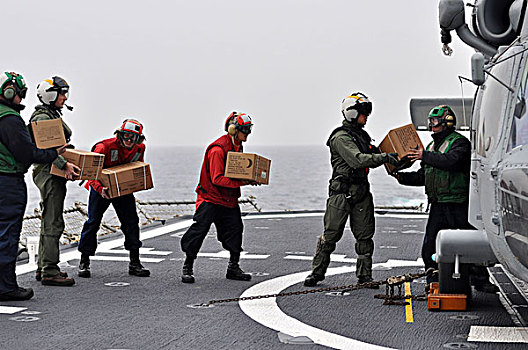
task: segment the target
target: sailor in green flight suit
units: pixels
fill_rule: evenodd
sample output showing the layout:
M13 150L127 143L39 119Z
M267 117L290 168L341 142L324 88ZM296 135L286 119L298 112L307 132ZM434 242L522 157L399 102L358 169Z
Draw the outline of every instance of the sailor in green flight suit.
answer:
M312 265L312 273L305 279L304 286L314 286L320 281L324 280L326 271L330 263L330 254L336 249L336 244L342 237L347 220L350 216L350 228L356 240L355 249L358 256L356 274L359 283L372 282L372 257L374 249L373 235L375 230L374 207L368 179L369 168L375 168L385 163L398 164L397 154L380 153L375 146L371 145L371 138L363 129L372 110L372 105L367 96L359 92L352 94L344 99L342 103L343 125L332 132L327 142L330 149L333 172L329 187L329 192L324 219L324 231L318 240L315 254Z
M38 255L38 265L35 278L44 285L65 286L72 286L75 282L73 278L69 278L65 272L61 272L58 266L59 260L59 240L65 228L63 216L64 202L66 194L66 180L72 180L79 175L80 169L72 163L67 162L64 157L59 156L52 164L65 171L66 178L50 174L51 164L34 164L33 181L40 190L42 215L39 250ZM37 96L42 104L35 107L34 111L29 122L56 119L62 117L62 111L69 94L69 85L63 78L56 76L40 83L37 88ZM63 119L62 124L67 143L73 133Z

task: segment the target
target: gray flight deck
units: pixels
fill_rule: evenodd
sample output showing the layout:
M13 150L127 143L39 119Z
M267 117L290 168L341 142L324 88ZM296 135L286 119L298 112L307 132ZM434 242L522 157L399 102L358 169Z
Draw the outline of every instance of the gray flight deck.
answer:
M44 287L34 280L34 273L24 260L17 266L19 285L35 288L35 297L27 302L0 302L0 333L3 349L310 349L337 348L349 349L386 348L413 349L467 348L490 349L528 349L528 334L525 328L526 297L499 267L493 267L493 273L501 282L503 296L474 292L470 309L465 312L429 312L425 301L413 301L410 307L396 305L386 306L372 296L385 290L357 290L344 295L320 293L220 304L207 308L192 308L188 305L204 303L212 299L235 298L257 292L306 290L301 281L309 271L316 240L322 229L322 212L248 214L244 218L245 234L241 268L255 275L250 283L225 279L227 256L216 239L213 226L195 265L196 284L185 285L179 281L183 256L179 244L181 236L191 222L190 216L142 229L144 247L141 257L151 272L150 278L131 277L127 272L127 255L120 242L122 235L117 234L100 241L101 250L92 262L92 278L82 279L76 276L77 254L74 248L62 249L63 269L77 279L74 287ZM426 218L424 214L386 212L377 214L374 259L374 280L384 279L389 276L423 271L418 260ZM319 287L328 287L356 283L354 269L354 239L347 228L344 238L338 245L327 277ZM424 278L411 283L412 294L423 294Z

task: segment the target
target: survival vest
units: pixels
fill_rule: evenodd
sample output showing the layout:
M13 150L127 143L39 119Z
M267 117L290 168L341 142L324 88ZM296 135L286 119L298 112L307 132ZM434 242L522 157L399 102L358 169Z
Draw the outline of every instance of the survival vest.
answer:
M31 139L34 141L33 137L32 126L31 122L35 121L37 116L42 115L46 115L49 120L57 119L61 117L60 112L49 107L45 105L40 105L35 107L35 110L32 115L27 126ZM33 172L33 178L42 171L49 173L52 164L38 164L38 163L34 165ZM66 141L68 143L71 141L72 132L68 125L62 119L62 124ZM66 163L66 160L61 156L58 157L61 159L61 163ZM55 163L56 166L62 167L64 165ZM38 118L38 120L45 120L47 119Z
M334 135L341 131L346 132L352 139L362 153L371 154L378 152L376 147L370 143L371 139L366 131L355 128L343 126L340 126L333 130L326 144L326 145L330 147L330 142ZM338 169L334 168L332 174L332 179L330 180L340 178L347 184L358 184L367 182L368 178L369 168L365 167L366 168L350 168L349 173L347 174L342 174L338 172Z
M0 173L19 174L23 174L27 172L29 165L25 165L15 160L12 154L5 145L0 142ZM22 118L18 112L11 108L0 103L0 118L9 115L14 115L22 119Z
M442 170L426 164L424 164L425 178L425 191L430 202L449 203L462 203L468 201L469 195L469 173L462 171L454 171ZM434 149L434 142L429 143L425 150L430 152L441 153L443 154L448 152L455 141L465 137L457 132L453 132L447 136L437 150Z
M204 158L201 170L199 183L195 191L197 193L205 200L217 204L224 203L230 207L235 206L241 194L240 188L230 188L217 186L212 183L209 166L209 151L214 147L220 147L224 153L224 165L227 159L227 153L231 151L235 151L235 146L234 146L230 136L226 134L219 138L207 147ZM243 148L241 144L238 152L243 152Z

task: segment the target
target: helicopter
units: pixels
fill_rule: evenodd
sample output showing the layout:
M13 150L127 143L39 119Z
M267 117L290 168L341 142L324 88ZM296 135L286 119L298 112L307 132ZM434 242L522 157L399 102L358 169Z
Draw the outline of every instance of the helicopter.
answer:
M507 272L524 281L528 281L528 115L526 105L528 90L528 21L526 14L527 0L475 0L473 4L464 4L464 0L439 0L439 20L443 53L448 56L453 53L450 47L452 30L466 44L476 50L471 59L471 78L458 77L477 85L474 98L442 99L412 99L410 105L412 121L417 130L427 130L427 111L439 104L449 104L461 118L457 118L457 129L469 133L472 146L469 207L469 221L476 230L443 230L437 235L435 260L439 265L439 277L440 293L461 293L469 290L469 264L491 266L500 263ZM470 26L466 22L465 7L471 7Z

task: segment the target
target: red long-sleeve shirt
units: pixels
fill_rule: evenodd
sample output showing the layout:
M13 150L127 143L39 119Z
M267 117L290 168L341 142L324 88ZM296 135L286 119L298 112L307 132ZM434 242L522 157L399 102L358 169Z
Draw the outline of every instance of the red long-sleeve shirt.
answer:
M130 149L123 147L118 139L115 136L114 138L106 139L97 143L91 151L105 155L103 168L107 168L136 161L144 161L145 145L143 144L135 145ZM96 191L101 194L103 187L102 183L98 180L89 180L86 185L86 188L92 187Z

